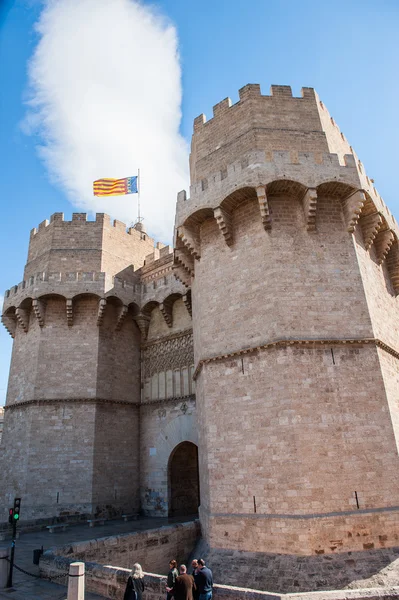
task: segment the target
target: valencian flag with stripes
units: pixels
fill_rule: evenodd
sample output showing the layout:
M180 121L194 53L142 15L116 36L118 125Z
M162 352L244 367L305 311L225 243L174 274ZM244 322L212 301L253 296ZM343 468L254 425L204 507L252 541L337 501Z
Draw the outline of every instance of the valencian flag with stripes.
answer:
M94 181L93 188L94 196L111 196L138 193L138 176L134 176L121 179L117 179L105 178Z

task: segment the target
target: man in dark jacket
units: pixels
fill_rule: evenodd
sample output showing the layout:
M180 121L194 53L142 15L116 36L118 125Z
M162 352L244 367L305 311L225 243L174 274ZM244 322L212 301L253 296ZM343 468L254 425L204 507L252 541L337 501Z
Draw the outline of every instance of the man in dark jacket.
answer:
M193 576L188 574L187 573L187 569L185 565L180 565L180 575L176 578L174 586L173 591L174 600L193 600L193 592L196 588Z
M194 600L199 600L199 596L198 577L199 570L198 567L198 560L193 558L192 563L192 573L191 573L194 579L195 585L196 583L196 588L193 593Z
M212 600L212 596L213 578L212 571L205 565L205 561L202 559L198 559L198 580L199 596L199 600Z

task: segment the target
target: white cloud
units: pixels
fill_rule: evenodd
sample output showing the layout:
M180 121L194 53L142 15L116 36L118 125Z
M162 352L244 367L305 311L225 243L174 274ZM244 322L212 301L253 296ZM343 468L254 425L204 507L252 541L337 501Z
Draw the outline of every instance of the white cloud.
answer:
M137 213L137 195L96 199L92 194L92 181L104 177L123 177L137 174L138 167L141 175L141 204L147 230L162 240L171 240L177 191L188 186L188 147L179 133L181 94L181 73L178 54L178 39L174 26L152 8L131 0L53 0L46 3L37 26L41 38L29 65L31 98L24 128L39 133L42 143L39 150L53 181L62 186L71 202L79 209L91 212L105 212L127 223L135 220Z

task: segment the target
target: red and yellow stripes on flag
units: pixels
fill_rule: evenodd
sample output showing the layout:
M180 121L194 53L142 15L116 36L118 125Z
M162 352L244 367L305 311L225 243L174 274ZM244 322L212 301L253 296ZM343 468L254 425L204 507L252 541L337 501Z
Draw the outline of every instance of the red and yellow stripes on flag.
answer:
M129 193L128 184L128 178L119 179L105 178L94 181L93 186L94 196L104 196L123 195Z

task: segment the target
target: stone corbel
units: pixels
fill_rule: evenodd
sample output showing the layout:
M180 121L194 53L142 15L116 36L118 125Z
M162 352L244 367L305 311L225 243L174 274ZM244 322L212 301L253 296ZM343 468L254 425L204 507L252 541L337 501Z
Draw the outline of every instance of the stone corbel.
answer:
M386 263L392 285L396 296L399 294L399 248L398 241L391 246L386 259Z
M256 189L259 206L261 217L263 227L267 231L271 230L271 225L272 227L270 212L266 194L266 186L258 186Z
M40 327L44 327L44 305L42 301L38 299L33 299L32 301L32 305L33 311L38 322Z
M16 308L15 312L16 318L17 321L25 333L27 333L29 328L29 314L27 310L25 309L20 308Z
M121 328L128 312L128 307L124 305L120 308L118 315L115 330L118 331L121 329Z
M138 326L140 330L142 337L143 340L146 340L147 338L150 321L150 317L141 313L141 314L135 316L134 319Z
M317 199L317 190L314 188L308 188L303 198L303 206L305 217L307 224L307 231L316 231L316 221Z
M105 309L107 304L107 300L105 298L101 298L99 301L98 307L97 320L97 326L101 326L102 325L105 313Z
M173 321L172 308L173 307L169 305L164 303L159 303L159 308L161 312L168 327L172 327Z
M16 324L16 319L14 315L12 316L6 315L2 315L1 320L5 328L13 339L15 337L17 322Z
M73 303L72 299L66 299L66 309L67 323L69 327L73 325Z
M394 241L394 233L389 229L385 229L387 230L380 231L377 235L374 242L377 259L380 266L384 261Z
M360 217L359 223L362 230L365 247L366 251L370 248L374 241L379 231L383 221L380 213L375 213Z
M193 257L195 259L200 259L200 245L199 241L193 232L186 227L182 226L177 229L177 234L179 238L188 251Z
M183 283L187 288L191 287L191 277L187 270L181 266L177 264L174 264L172 268L173 268L173 273L177 279Z
M182 298L183 302L186 307L188 312L189 312L190 316L192 316L192 309L191 294L184 294Z
M232 228L231 215L227 210L220 207L217 207L214 211L214 216L225 241L228 246L231 246L233 242Z
M364 205L366 201L366 197L364 192L362 190L358 190L352 194L343 201L343 208L346 224L347 222L347 231L351 233L353 232L359 219Z
M190 275L194 275L194 259L185 249L179 248L180 249L175 249L174 254L174 261L180 266L187 270Z

